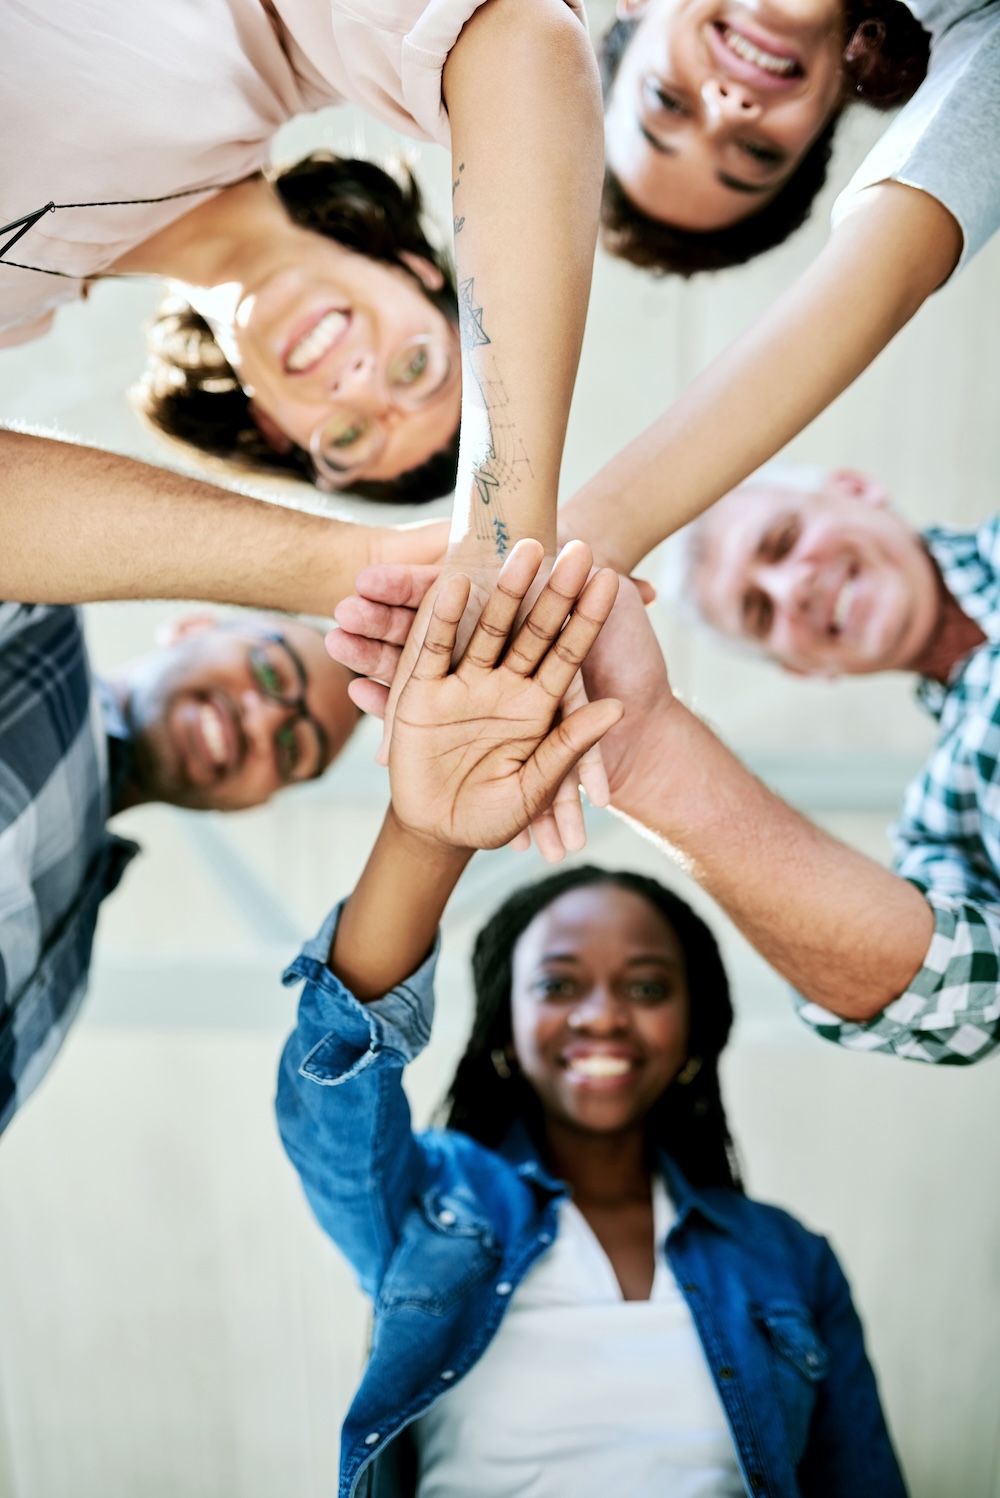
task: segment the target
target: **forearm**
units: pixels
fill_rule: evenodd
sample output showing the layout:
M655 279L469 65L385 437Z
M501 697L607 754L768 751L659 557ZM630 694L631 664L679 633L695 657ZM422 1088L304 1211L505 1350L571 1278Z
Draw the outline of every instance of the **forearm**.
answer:
M962 248L958 224L938 201L917 190L891 183L871 190L863 204L838 227L806 272L756 323L697 378L671 408L565 505L559 519L569 533L590 541L599 560L629 572L660 541L703 511L781 449L855 380L952 270Z
M612 795L614 808L656 834L680 854L685 868L716 900L765 959L807 998L847 1020L868 1020L904 991L922 964L935 927L931 908L916 887L827 835L775 796L737 760L704 724L679 703L672 700L635 729L636 749L625 784Z
M463 421L453 538L464 549L501 559L517 539L530 535L554 550L557 486L567 421L582 339L595 247L603 166L602 110L596 64L584 28L563 0L487 0L466 24L444 69L444 94L452 127L456 265L460 291L463 356Z
M381 997L411 974L427 955L449 898L473 851L454 848L417 837L400 824L391 806L357 887L344 906L329 957L329 968L360 1001Z
M396 559L406 550L411 561L436 561L444 539L438 526L401 533L398 542L388 531L308 514L229 491L112 453L23 433L0 430L0 597L21 602L77 603L120 598L188 598L326 615L351 591L357 570L372 561Z

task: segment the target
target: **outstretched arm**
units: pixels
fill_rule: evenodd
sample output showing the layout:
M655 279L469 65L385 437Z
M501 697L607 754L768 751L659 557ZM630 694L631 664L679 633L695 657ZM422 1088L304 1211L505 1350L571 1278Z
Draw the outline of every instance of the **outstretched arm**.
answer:
M616 700L590 703L552 726L566 690L610 612L618 586L614 574L603 570L587 581L592 559L589 548L578 542L565 549L521 628L510 639L517 613L542 564L541 545L525 540L512 551L460 661L450 665L458 628L469 598L469 579L455 575L439 592L413 672L399 700L390 751L391 807L371 861L344 910L329 959L331 969L360 999L375 997L402 980L426 954L447 899L472 849L502 847L546 807L567 772L622 714Z
M961 253L961 230L949 211L927 193L893 182L869 189L798 281L703 372L657 422L614 459L560 510L560 529L589 541L599 559L627 574L659 542L699 514L773 456L851 384L952 271Z
M393 530L307 514L230 491L112 453L19 432L0 430L0 598L25 602L77 603L122 598L186 598L328 615L350 591L358 568L378 560L436 562L444 550L446 528L441 522Z
M611 683L626 709L626 721L606 736L601 746L611 786L613 808L652 833L680 857L686 870L708 891L765 959L811 1001L851 1021L869 1020L905 990L921 966L934 930L933 914L923 895L911 884L825 833L768 790L693 713L673 696L660 650L634 589L623 582L619 602L583 672L588 690L597 695Z
M493 575L517 538L534 537L554 554L557 485L570 404L583 334L596 240L603 167L603 118L596 62L583 23L564 0L486 0L466 23L445 64L442 84L452 132L454 221L463 357L463 413L453 535L463 570L480 563Z

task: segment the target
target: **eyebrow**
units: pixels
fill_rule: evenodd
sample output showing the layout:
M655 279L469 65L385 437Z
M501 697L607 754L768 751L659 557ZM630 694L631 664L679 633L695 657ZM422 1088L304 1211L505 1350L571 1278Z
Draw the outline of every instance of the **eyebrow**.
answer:
M678 957L665 953L641 953L628 958L625 963L625 967L638 966L658 965L669 968L676 968L680 966L680 961ZM540 963L553 962L573 963L581 960L578 953L554 951L543 953L539 960Z
M717 180L724 186L733 191L753 195L768 194L777 184L773 181L761 184L753 184L734 177L723 171L718 171ZM678 155L676 147L660 139L649 130L640 118L638 122L640 132L644 139L658 152L665 155Z

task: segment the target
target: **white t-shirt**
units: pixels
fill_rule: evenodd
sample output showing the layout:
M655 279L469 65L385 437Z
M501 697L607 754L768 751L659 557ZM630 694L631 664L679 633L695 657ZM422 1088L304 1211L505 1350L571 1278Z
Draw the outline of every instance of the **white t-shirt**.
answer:
M613 1498L741 1498L745 1492L730 1431L694 1322L661 1247L675 1215L661 1179L654 1183L654 1216L657 1263L649 1301L625 1302L608 1257L581 1212L570 1202L561 1203L558 1235L552 1248L533 1266L515 1292L498 1331L475 1366L413 1425L420 1465L417 1498L512 1498Z
M948 208L963 230L963 248L959 267L972 257L1000 226L1000 0L978 5L962 0L907 0L909 8L933 35L928 75L912 100L898 113L833 206L834 226L849 212L859 192L887 179L925 190Z
M463 26L484 0L254 0L0 0L0 224L20 217L48 203L88 203L159 197L193 188L211 190L251 174L267 163L270 139L284 122L299 113L349 101L409 136L449 145L448 121L441 94L441 69ZM102 270L201 201L192 196L172 203L65 209L45 216L11 249L6 259L86 277ZM46 331L57 305L80 297L81 279L63 280L0 264L0 344L20 342ZM583 21L582 0L567 1Z

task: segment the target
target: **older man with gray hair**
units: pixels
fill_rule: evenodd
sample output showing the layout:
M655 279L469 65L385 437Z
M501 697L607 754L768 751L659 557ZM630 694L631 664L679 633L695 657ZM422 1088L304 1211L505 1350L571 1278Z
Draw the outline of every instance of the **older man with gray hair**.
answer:
M802 1005L802 1017L828 1038L856 1048L887 1050L919 1060L958 1063L980 1059L1000 1041L1000 537L1000 519L992 518L973 533L935 528L921 534L890 508L885 489L867 475L848 470L789 469L763 473L725 498L674 540L668 586L681 611L727 642L762 653L793 673L826 677L903 669L919 676L918 700L940 723L938 742L928 764L909 786L893 835L894 872L919 892L926 908L898 921L874 897L873 920L886 936L884 958L876 958L871 976L908 954L915 972L894 1002L869 1014L862 992L848 1008L830 999ZM828 916L836 910L834 882L818 891ZM838 869L848 876L853 857L846 848ZM794 870L797 839L786 850Z

